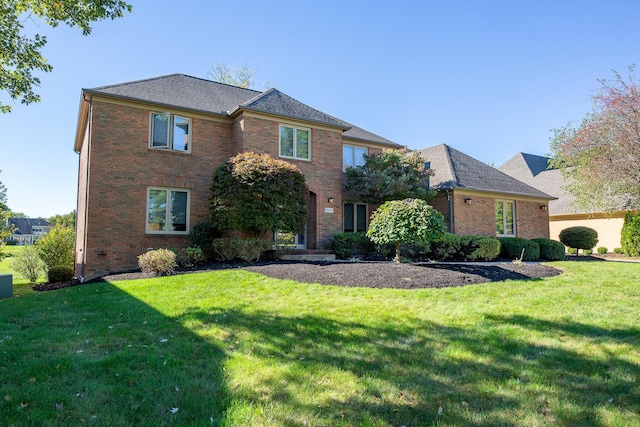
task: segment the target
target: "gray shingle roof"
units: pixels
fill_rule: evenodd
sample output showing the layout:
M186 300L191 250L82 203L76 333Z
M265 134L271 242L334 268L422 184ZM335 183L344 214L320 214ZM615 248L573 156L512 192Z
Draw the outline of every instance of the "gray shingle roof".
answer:
M526 153L518 153L498 168L501 171L532 186L553 196L558 199L549 201L549 215L557 215L575 213L583 213L584 211L576 210L572 205L574 198L571 194L564 190L564 178L559 169L550 169L549 164L550 158Z
M431 162L431 167L434 171L435 175L430 178L431 187L438 189L453 189L457 188L506 194L528 196L549 199L553 197L506 174L445 144L441 144L418 151L427 161Z
M123 99L148 102L164 106L188 109L228 117L240 110L254 111L335 127L342 129L346 138L362 141L373 142L395 148L401 148L398 144L313 108L273 88L263 92L247 89L181 74L173 74L164 76L83 90L87 93L104 95Z
M43 226L48 227L50 224L45 219L39 218L20 218L14 217L8 219L8 225L14 228L13 234L20 235L28 235L33 234L32 226Z

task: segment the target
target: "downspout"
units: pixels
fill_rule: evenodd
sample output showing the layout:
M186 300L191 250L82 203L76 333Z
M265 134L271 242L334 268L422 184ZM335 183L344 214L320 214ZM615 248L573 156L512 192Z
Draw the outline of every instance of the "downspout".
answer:
M450 233L455 234L454 231L455 227L454 226L454 200L453 195L450 191L449 189L446 190L447 194L447 198L449 202L449 215L450 229Z
M91 148L91 144L92 138L91 134L92 114L92 100L90 95L88 100L83 93L83 100L89 104L86 129L87 135L87 162L85 176L84 210L83 214L84 218L84 226L83 245L81 259L81 274L79 278L82 283L84 281L86 262L86 258L88 239L88 202L89 184L90 170ZM82 160L82 156L80 151L79 164L79 169ZM76 234L77 232L77 221L76 219Z

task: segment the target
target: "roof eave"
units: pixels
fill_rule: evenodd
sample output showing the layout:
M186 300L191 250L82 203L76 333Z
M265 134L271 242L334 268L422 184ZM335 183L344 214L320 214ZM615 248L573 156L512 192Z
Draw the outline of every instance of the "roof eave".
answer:
M433 187L437 190L455 190L457 189L465 191L469 191L500 195L520 196L521 197L535 198L547 200L557 200L557 198L546 194L542 195L530 194L518 192L502 191L460 186L456 185L449 185L451 186Z
M360 138L348 136L343 135L343 139L356 142L361 142L365 143L381 145L387 147L398 149L405 148L403 145L395 143L391 141L387 142L376 141L371 139Z
M260 109L253 108L245 106L239 106L228 112L229 117L233 117L245 111L250 112L288 119L304 122L311 123L323 126L338 129L345 131L352 128L338 125L334 123L304 118L297 116L271 112Z

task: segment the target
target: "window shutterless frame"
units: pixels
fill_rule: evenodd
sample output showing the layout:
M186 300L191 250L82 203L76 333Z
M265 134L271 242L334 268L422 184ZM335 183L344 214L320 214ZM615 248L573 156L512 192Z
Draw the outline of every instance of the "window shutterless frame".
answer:
M150 112L149 148L156 149L168 150L185 153L191 153L191 132L192 124L191 119L178 115L165 112Z
M368 153L368 147L351 145L346 145L346 143L343 147L343 171L346 171L347 167L352 166L354 167L364 165L364 155Z
M514 200L505 200L495 199L495 206L496 237L516 237L516 205Z
M146 220L145 230L147 234L158 234L189 235L190 202L190 191L186 189L167 188L157 187L148 187L146 198Z
M278 142L279 148L279 157L300 160L311 161L311 153L312 149L311 132L310 128L297 127L292 125L280 124L279 127L279 138Z

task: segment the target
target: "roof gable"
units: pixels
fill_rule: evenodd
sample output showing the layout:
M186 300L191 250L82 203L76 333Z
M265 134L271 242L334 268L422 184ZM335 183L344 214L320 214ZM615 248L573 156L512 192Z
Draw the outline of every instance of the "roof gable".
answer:
M473 190L553 199L553 197L476 159L450 147L446 143L418 151L427 161L431 162L431 167L434 171L434 175L430 180L432 186L437 189L448 189L461 188Z
M13 234L20 235L26 235L33 234L32 227L47 227L51 225L45 219L39 218L22 218L14 217L8 219L8 225L14 229Z

